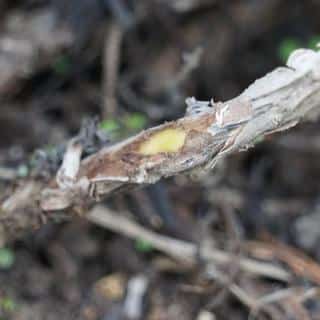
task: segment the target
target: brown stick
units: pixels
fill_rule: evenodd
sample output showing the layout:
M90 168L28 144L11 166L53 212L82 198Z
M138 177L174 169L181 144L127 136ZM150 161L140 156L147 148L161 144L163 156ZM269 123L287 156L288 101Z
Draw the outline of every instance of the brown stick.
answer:
M76 157L80 157L79 147L71 143L65 156L64 162L57 175L57 181L46 185L34 182L28 182L2 203L0 211L0 238L3 242L19 234L18 231L39 225L48 219L56 219L68 208L70 212L79 210L122 188L154 183L163 178L186 172L200 172L213 168L216 162L229 154L247 149L268 134L290 128L303 119L314 120L320 114L320 53L312 50L298 49L290 57L286 67L276 69L254 83L239 96L224 103L200 102L192 98L187 100L188 107L186 116L174 121L147 130L123 142L105 148L80 162ZM26 195L22 200L20 194ZM28 192L23 190L28 187Z
M196 262L198 249L196 244L164 236L148 230L136 223L108 209L101 206L97 206L88 214L87 218L94 223L108 229L134 239L141 239L149 242L154 248L163 252L178 260L188 263L194 264ZM252 259L241 257L239 261L239 266L241 270L257 276L261 276L287 282L290 278L290 274L284 269L270 263L262 262ZM217 265L229 265L233 258L233 254L218 249L210 248L200 248L199 252L202 258L207 262L211 262Z

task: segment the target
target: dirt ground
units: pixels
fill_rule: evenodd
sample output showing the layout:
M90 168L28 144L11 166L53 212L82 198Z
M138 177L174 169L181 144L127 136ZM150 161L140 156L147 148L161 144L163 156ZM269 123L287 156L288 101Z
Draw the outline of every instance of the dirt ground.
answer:
M231 156L218 165L210 175L196 179L180 176L164 180L155 185L114 195L105 200L103 204L120 215L125 213L146 229L172 238L194 243L199 248L209 246L230 253L232 258L227 264L217 265L203 261L200 252L196 266L190 266L171 258L143 239L130 239L119 233L106 230L81 218L48 224L0 250L0 320L122 320L296 319L320 319L320 196L320 126L318 121L299 125L285 133L273 135L250 150ZM207 0L1 0L0 8L0 189L2 194L11 182L10 172L16 170L21 177L28 175L30 166L36 165L44 175L54 172L61 161L61 146L79 131L83 121L97 116L110 144L148 127L183 116L186 97L194 96L201 100L225 100L236 96L252 82L277 66L284 64L291 51L299 47L313 48L320 39L320 2L291 0L231 1ZM263 277L241 269L238 262L245 257L268 262L289 272L291 279L284 281Z

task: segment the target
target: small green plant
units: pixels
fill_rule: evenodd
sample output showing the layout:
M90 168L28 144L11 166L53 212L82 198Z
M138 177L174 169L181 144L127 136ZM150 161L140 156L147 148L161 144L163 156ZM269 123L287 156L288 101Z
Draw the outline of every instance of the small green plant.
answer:
M299 39L293 38L285 38L281 43L279 47L278 54L281 61L286 62L291 53L295 50L301 47L302 47L302 43L300 43Z
M14 263L15 259L15 255L14 255L13 251L7 248L0 248L0 269L7 269L11 268Z
M123 121L126 128L133 130L139 130L143 129L146 125L147 121L146 116L140 113L132 113L124 118Z
M147 122L147 118L143 114L137 113L131 113L117 119L112 119L114 118L104 120L100 124L100 129L115 138L120 138L136 132L144 128Z
M304 41L301 40L301 39L293 37L289 37L284 39L280 44L278 50L278 55L281 60L281 61L286 62L292 52L300 48L306 47L310 49L316 50L320 49L316 46L320 43L320 37L319 35L315 35Z
M319 46L320 42L320 35L314 35L316 36L313 36L309 39L308 46L310 49L316 50L319 50L318 44Z
M135 247L137 251L144 253L148 253L152 251L153 251L153 247L151 243L143 239L137 239L135 242Z
M5 312L10 313L14 312L17 308L17 306L16 302L12 299L8 297L3 297L5 298L0 299L0 309L1 309Z
M112 119L108 119L103 121L100 123L100 129L101 129L107 133L111 133L119 129L120 127L119 123L116 120Z

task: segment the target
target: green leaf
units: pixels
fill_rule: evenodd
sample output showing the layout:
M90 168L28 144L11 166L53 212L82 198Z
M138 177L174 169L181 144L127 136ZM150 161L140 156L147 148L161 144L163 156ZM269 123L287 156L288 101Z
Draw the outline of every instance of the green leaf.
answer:
M281 60L281 61L286 62L291 53L295 50L301 47L301 44L299 40L295 38L285 38L281 43L278 50L278 55Z
M5 248L0 248L0 269L7 269L11 268L15 260L15 257L13 251L9 249Z
M147 121L146 116L140 113L132 113L124 118L124 122L125 126L129 129L135 130L139 130L143 129L146 125Z
M153 249L153 247L151 243L145 240L141 239L137 239L135 242L135 247L137 251L145 253L151 252Z
M112 119L108 119L103 121L100 123L100 128L104 131L108 133L109 133L116 130L120 128L119 124L116 120Z

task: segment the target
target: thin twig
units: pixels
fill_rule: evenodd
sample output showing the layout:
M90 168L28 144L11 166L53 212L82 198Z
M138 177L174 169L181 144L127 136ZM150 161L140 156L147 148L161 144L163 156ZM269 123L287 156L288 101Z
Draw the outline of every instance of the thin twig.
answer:
M103 57L103 73L104 77L103 82L103 98L104 96L103 105L103 118L114 117L117 109L117 100L116 93L118 81L118 76L120 60L121 48L124 31L122 27L117 23L113 22L110 27L106 36Z
M154 248L163 252L178 260L192 264L196 264L198 250L196 244L160 235L144 228L138 224L102 206L96 206L86 217L92 222L103 227L131 238L144 240L150 243ZM288 281L290 277L290 274L282 268L268 263L262 263L252 259L244 258L239 258L239 265L240 269L255 275L263 276L282 281ZM234 260L233 254L232 254L216 249L201 249L201 258L207 261L210 261L218 265L227 265Z

